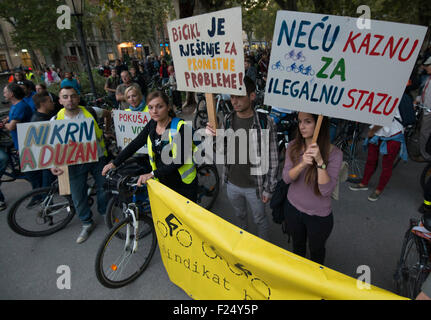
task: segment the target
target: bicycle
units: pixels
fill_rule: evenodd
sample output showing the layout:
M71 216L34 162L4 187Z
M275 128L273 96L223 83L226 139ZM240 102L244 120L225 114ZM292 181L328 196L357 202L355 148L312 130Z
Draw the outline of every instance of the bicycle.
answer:
M345 120L343 125L341 127L340 133L335 137L333 144L339 148L343 153L343 157L345 161L347 161L349 168L348 177L347 181L354 183L359 183L362 178L362 172L365 165L365 160L359 159L359 147L361 139L362 129L362 125L358 122L354 122Z
M12 182L18 179L25 179L25 175L21 172L20 168L20 164L19 157L17 150L14 148L12 139L9 144L5 139L0 144L5 150L8 156L7 164L4 172L0 179L0 182ZM2 129L0 132L4 132Z
M138 201L136 196L139 188L136 183L137 177L124 176L118 183L119 192L132 193L132 201L123 206L123 210L124 218L111 229L101 244L96 255L95 270L97 278L102 285L109 288L120 288L136 280L145 270L148 266L154 254L157 244L157 240L152 219L149 215L150 211L142 208L143 202Z
M47 236L57 232L67 226L71 221L76 212L71 195L59 195L58 180L55 180L50 187L37 188L26 193L13 203L8 213L7 220L9 227L18 234L29 237L38 237ZM94 202L93 196L96 194L96 191L94 179L90 176L86 183L90 183L87 188L89 205L92 206ZM39 200L34 204L34 199Z
M222 123L222 119L218 115L221 110L223 119L228 114L232 112L233 108L230 102L230 97L227 99L227 95L218 94L216 97L216 107L217 123ZM206 102L202 104L202 100L199 100L198 103L195 116L193 121L193 125L195 129L205 128L208 121L208 115L206 107Z
M124 203L129 203L131 200L132 194L118 191L120 190L121 176L127 175L130 176L135 176L143 173L143 168L137 163L136 159L131 158L127 160L125 164L117 168L114 174L108 175L106 177L107 181L105 190L113 195L108 202L105 218L105 222L109 230L124 217ZM197 167L197 174L198 184L197 199L196 203L209 211L214 204L220 191L220 179L217 168L214 164L203 164ZM146 188L143 188L141 194L136 196L142 201L144 210L148 212L149 203L144 201L148 196Z
M419 293L422 284L431 271L431 242L430 238L427 238L423 232L419 231L422 224L420 220L411 217L409 227L405 234L402 246L400 258L397 264L396 270L393 277L396 293L414 300Z

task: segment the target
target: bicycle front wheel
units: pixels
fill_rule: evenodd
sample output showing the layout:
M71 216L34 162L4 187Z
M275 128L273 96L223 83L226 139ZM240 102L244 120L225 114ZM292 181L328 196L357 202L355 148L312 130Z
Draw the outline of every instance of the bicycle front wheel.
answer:
M54 190L50 187L46 187L33 190L23 196L13 203L8 214L8 224L13 231L24 236L35 237L46 236L54 233L65 227L72 219L75 213L75 209L72 200L70 196L62 196L58 194L58 189Z
M409 229L405 235L400 258L394 278L396 292L401 295L411 299L415 299L419 293L422 283L424 282L427 275L427 263L426 244L423 239L417 236Z
M151 232L144 237L139 236L136 250L133 249L134 239L133 222L131 217L127 217L113 227L104 240L98 251L96 258L95 269L97 278L102 285L109 288L120 288L136 280L144 271L148 266L155 251L157 243L156 235L154 231L154 226L151 219L146 216L140 216L138 221L139 223L139 228L150 228ZM116 235L120 233L126 235L123 240Z
M109 230L110 230L118 223L126 217L126 211L128 207L128 202L120 200L118 196L113 196L108 202L107 208L105 216L105 222ZM147 225L141 225L139 229L139 237L143 237L147 236L151 232L152 232L151 228ZM151 212L149 206L142 205L140 210L141 214L151 215ZM117 237L124 240L126 236L123 232L120 231L116 233Z

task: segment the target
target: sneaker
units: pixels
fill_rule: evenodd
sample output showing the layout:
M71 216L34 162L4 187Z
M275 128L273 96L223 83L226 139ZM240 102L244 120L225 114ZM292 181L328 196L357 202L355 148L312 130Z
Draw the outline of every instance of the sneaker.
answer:
M377 194L375 190L368 198L369 201L373 201L373 202L378 200L381 194L382 193L378 194Z
M94 222L92 223L83 225L82 230L76 241L76 243L80 244L87 240L93 230L95 229L96 225Z
M368 190L368 186L363 186L358 183L358 184L351 185L350 184L349 189L353 191Z
M0 211L2 211L6 209L7 207L6 203L4 201L0 201Z

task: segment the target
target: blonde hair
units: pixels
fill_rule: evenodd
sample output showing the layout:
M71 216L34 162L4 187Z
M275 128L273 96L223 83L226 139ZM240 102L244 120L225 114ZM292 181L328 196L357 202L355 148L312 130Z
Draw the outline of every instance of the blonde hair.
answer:
M135 91L138 96L142 102L143 98L143 95L140 89L140 88L137 87L133 85L126 88L124 95L125 93L126 99L127 101L127 96L130 91Z

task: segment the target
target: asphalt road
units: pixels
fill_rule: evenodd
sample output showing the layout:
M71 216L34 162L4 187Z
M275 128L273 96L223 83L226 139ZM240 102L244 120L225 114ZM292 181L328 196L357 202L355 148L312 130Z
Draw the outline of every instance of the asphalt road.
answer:
M146 272L133 283L123 288L113 290L103 287L96 278L94 268L96 252L108 230L100 216L94 215L98 226L87 241L79 245L74 243L82 227L77 217L63 230L50 236L42 238L30 238L21 236L10 230L7 224L7 210L0 213L0 291L0 299L152 299L176 300L189 298L182 289L171 283L162 263L158 248ZM416 211L422 200L422 194L418 179L425 164L410 162L398 164L392 178L378 202L371 202L366 199L371 191L349 191L347 182L340 185L340 201L333 201L334 221L334 228L327 244L326 266L355 278L359 277L358 267L365 265L371 269L371 284L393 292L392 277L400 252L403 236L411 217L421 215ZM31 187L23 180L10 183L4 183L1 187L9 205ZM223 187L212 211L229 222L236 223L232 208L227 200ZM270 211L268 207L267 213L271 221L271 243L288 250L292 248L279 225L272 222ZM61 274L57 272L58 266L67 265L71 272L71 289L57 289L57 280ZM379 169L371 181L369 186L377 186ZM251 232L255 234L254 224L250 222Z

